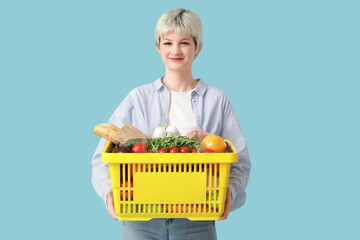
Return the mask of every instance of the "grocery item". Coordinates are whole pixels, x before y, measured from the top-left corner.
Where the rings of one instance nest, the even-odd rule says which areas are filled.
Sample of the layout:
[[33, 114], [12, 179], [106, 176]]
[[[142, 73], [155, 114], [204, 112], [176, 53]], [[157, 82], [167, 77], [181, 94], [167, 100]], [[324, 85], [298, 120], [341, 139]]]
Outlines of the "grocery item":
[[165, 128], [161, 127], [158, 127], [154, 129], [153, 133], [153, 137], [156, 138], [164, 138], [166, 136], [166, 132]]
[[131, 149], [131, 152], [134, 153], [147, 153], [147, 147], [146, 143], [142, 142], [140, 142], [136, 143]]
[[173, 147], [178, 147], [176, 148], [180, 149], [183, 147], [189, 147], [187, 148], [192, 149], [196, 148], [197, 152], [201, 152], [201, 146], [199, 142], [196, 139], [190, 138], [183, 136], [180, 136], [176, 137], [155, 138], [150, 141], [147, 142], [148, 150], [157, 153], [160, 149], [164, 148], [168, 150]]
[[168, 153], [169, 151], [165, 148], [161, 148], [159, 151], [159, 153]]
[[204, 141], [203, 140], [208, 134], [204, 131], [199, 128], [192, 128], [194, 129], [190, 129], [187, 135], [187, 137], [191, 138], [195, 138], [196, 139], [200, 142]]
[[166, 127], [166, 131], [167, 135], [165, 136], [175, 136], [173, 137], [179, 136], [179, 130], [174, 126], [170, 125]]
[[127, 147], [131, 149], [134, 145], [140, 142], [144, 142], [146, 143], [152, 139], [139, 138], [135, 138], [137, 139], [129, 139], [128, 141], [121, 145], [122, 146]]
[[169, 149], [169, 153], [179, 153], [179, 148], [175, 147], [173, 147]]
[[108, 140], [112, 142], [114, 142], [114, 139], [119, 132], [120, 130], [121, 129], [112, 124], [108, 123], [102, 123], [96, 126], [95, 125], [94, 132], [95, 134]]
[[127, 124], [123, 127], [121, 129], [112, 124], [108, 123], [102, 123], [96, 126], [95, 126], [94, 130], [95, 134], [108, 140], [116, 144], [116, 145], [120, 145], [125, 143], [130, 139], [134, 139], [139, 138], [147, 139], [151, 138], [149, 137], [145, 134], [136, 128], [129, 124]]
[[180, 150], [181, 153], [190, 153], [191, 152], [189, 148], [187, 147], [182, 147]]
[[201, 152], [204, 153], [214, 153], [215, 151], [211, 149], [205, 149]]
[[153, 128], [152, 135], [153, 138], [157, 138], [172, 137], [177, 137], [180, 135], [178, 130], [175, 126], [166, 124], [167, 125], [156, 126], [158, 127]]
[[126, 147], [118, 147], [115, 151], [115, 153], [131, 153], [131, 152], [130, 148]]
[[206, 149], [210, 149], [217, 153], [223, 153], [227, 151], [227, 147], [224, 139], [219, 136], [215, 135], [208, 135], [203, 139], [202, 144], [203, 148]]

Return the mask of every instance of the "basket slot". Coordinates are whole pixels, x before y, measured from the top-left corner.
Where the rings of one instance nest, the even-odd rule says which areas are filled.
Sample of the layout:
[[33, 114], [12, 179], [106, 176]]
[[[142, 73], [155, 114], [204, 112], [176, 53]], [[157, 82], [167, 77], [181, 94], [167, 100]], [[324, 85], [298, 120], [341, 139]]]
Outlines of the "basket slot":
[[125, 167], [126, 165], [125, 164], [121, 164], [120, 172], [121, 170], [120, 177], [120, 185], [123, 181], [124, 182], [125, 171]]
[[210, 185], [209, 183], [210, 186], [209, 187], [210, 189], [213, 185], [213, 176], [212, 172], [213, 174], [212, 167], [213, 165], [212, 164], [208, 164], [209, 172], [209, 179], [210, 177], [209, 181]]
[[130, 174], [130, 170], [133, 170], [129, 168], [131, 167], [129, 165], [127, 168], [127, 175], [126, 173], [127, 180], [129, 184], [128, 185], [129, 188], [131, 185], [130, 183], [132, 179], [131, 178], [132, 175]]

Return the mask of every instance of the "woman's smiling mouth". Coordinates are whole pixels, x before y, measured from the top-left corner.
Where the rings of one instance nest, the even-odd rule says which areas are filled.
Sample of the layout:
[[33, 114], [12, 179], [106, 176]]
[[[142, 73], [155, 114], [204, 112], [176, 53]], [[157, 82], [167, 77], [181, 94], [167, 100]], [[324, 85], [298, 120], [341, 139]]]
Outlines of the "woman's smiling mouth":
[[184, 59], [182, 58], [170, 58], [170, 60], [175, 61], [180, 61]]

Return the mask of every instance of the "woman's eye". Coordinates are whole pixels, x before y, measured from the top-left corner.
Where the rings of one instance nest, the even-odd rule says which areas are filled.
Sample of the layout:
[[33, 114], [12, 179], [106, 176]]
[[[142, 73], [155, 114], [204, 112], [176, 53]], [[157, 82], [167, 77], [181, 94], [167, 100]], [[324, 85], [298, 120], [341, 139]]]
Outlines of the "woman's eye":
[[181, 44], [188, 45], [190, 44], [187, 42], [181, 42]]
[[165, 42], [164, 45], [171, 45], [171, 43], [169, 42]]

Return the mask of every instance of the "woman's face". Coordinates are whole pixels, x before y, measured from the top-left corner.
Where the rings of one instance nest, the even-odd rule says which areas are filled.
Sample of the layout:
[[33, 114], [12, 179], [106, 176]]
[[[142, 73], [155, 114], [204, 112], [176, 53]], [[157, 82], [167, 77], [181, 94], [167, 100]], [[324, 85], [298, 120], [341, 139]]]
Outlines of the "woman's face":
[[181, 34], [177, 34], [173, 32], [169, 32], [163, 36], [160, 40], [160, 44], [158, 50], [167, 69], [174, 71], [182, 71], [191, 70], [191, 66], [194, 58], [201, 50], [195, 51], [196, 48], [194, 39], [193, 37]]

